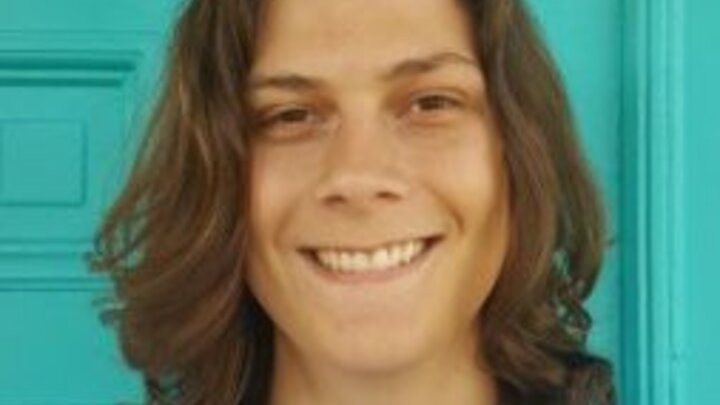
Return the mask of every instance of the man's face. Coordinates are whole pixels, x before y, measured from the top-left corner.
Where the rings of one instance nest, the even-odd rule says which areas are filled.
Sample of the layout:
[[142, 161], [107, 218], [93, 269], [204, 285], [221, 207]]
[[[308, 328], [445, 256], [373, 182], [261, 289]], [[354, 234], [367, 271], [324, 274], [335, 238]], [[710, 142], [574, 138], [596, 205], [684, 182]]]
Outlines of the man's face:
[[251, 250], [248, 286], [276, 325], [278, 351], [349, 372], [385, 372], [450, 354], [467, 356], [478, 340], [475, 319], [496, 280], [507, 249], [509, 222], [508, 191], [500, 140], [487, 105], [484, 80], [472, 47], [468, 25], [456, 3], [449, 0], [377, 0], [355, 1], [323, 0], [278, 0], [267, 2], [249, 89], [257, 126], [252, 136], [251, 197]]

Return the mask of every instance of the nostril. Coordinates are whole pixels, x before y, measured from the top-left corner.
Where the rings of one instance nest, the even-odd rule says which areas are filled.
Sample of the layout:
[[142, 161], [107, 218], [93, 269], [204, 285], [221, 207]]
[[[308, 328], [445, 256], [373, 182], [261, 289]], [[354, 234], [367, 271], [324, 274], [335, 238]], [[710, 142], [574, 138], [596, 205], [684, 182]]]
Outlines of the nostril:
[[379, 198], [392, 200], [394, 199], [398, 199], [399, 197], [399, 195], [395, 193], [388, 191], [381, 191], [377, 193]]
[[325, 197], [323, 199], [324, 202], [331, 205], [336, 205], [340, 203], [347, 202], [346, 198], [339, 194], [333, 194]]

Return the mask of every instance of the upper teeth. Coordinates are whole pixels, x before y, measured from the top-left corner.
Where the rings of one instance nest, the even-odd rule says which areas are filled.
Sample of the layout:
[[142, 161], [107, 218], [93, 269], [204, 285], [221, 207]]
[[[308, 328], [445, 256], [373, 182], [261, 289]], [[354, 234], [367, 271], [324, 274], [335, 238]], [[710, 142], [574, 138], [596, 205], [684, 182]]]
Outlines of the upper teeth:
[[330, 249], [323, 249], [315, 251], [315, 256], [321, 265], [332, 270], [341, 271], [377, 271], [395, 267], [399, 265], [408, 263], [416, 257], [423, 249], [425, 245], [424, 241], [419, 239], [411, 241], [394, 244], [381, 248], [365, 252]]

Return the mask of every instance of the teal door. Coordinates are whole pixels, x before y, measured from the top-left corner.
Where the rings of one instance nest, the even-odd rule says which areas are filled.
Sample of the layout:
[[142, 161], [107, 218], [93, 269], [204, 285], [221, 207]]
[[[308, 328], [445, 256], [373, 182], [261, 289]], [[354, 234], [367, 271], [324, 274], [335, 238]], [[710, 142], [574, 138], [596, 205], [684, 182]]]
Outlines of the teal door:
[[[718, 2], [698, 0], [691, 6], [680, 0], [531, 0], [532, 5], [561, 67], [583, 136], [583, 142], [605, 196], [615, 244], [608, 254], [603, 277], [591, 303], [596, 325], [590, 347], [614, 361], [624, 405], [720, 404], [720, 396], [713, 389], [712, 372], [720, 360], [712, 333], [720, 323], [714, 289], [720, 276], [709, 270], [717, 263], [720, 193], [718, 164], [711, 164], [720, 148], [713, 98], [720, 93], [719, 81], [708, 82], [720, 69], [719, 53], [707, 53], [720, 43], [720, 31], [714, 22], [720, 14]], [[178, 0], [62, 0], [0, 0], [0, 405], [104, 404], [141, 401], [140, 378], [123, 364], [114, 336], [101, 326], [91, 301], [107, 288], [107, 283], [89, 275], [82, 257], [89, 250], [93, 229], [124, 178], [136, 133], [152, 95], [167, 36], [167, 27], [176, 14]]]
[[0, 0], [0, 405], [109, 404], [139, 397], [138, 380], [124, 367], [112, 334], [100, 326], [91, 302], [106, 285], [89, 276], [81, 256], [87, 251], [98, 218], [118, 185], [123, 169], [122, 158], [131, 147], [128, 136], [139, 117], [132, 111], [148, 97], [161, 52], [162, 37], [173, 10], [172, 2], [156, 0], [99, 1], [95, 0]]

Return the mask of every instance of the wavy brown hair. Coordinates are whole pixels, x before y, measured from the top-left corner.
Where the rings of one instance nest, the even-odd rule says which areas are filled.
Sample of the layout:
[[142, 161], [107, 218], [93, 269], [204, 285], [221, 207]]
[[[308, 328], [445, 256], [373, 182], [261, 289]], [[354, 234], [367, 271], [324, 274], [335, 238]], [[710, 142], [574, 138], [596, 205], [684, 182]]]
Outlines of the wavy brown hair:
[[[125, 187], [103, 220], [89, 259], [92, 270], [110, 274], [114, 287], [102, 315], [117, 329], [127, 363], [142, 373], [149, 404], [265, 404], [272, 375], [273, 325], [248, 291], [243, 281], [248, 247], [248, 171], [250, 119], [243, 89], [252, 64], [260, 0], [190, 0], [177, 24], [161, 94]], [[461, 0], [472, 27], [476, 51], [488, 84], [489, 97], [505, 146], [505, 162], [511, 185], [511, 245], [498, 282], [478, 317], [485, 352], [501, 391], [502, 404], [613, 404], [615, 399], [609, 362], [587, 353], [586, 340], [592, 321], [583, 305], [596, 283], [606, 245], [605, 219], [600, 197], [580, 148], [570, 109], [559, 75], [521, 0]]]

